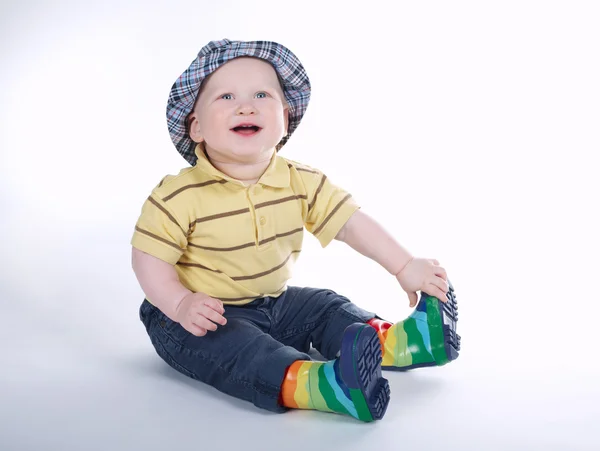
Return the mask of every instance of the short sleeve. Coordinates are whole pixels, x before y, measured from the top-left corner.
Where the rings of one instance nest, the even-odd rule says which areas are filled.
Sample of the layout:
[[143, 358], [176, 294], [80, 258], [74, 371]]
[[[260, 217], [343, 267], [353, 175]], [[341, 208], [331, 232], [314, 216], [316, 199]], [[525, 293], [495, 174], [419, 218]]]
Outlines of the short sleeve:
[[134, 233], [131, 242], [132, 246], [144, 252], [154, 256], [173, 265], [177, 263], [187, 246], [187, 232], [189, 225], [181, 223], [173, 212], [162, 199], [153, 192], [143, 204], [141, 214], [136, 224]]
[[304, 181], [307, 190], [308, 212], [305, 224], [306, 229], [318, 239], [322, 247], [326, 247], [335, 237], [348, 220], [360, 207], [355, 201], [349, 193], [334, 184], [328, 179], [326, 175], [319, 171], [313, 171]]

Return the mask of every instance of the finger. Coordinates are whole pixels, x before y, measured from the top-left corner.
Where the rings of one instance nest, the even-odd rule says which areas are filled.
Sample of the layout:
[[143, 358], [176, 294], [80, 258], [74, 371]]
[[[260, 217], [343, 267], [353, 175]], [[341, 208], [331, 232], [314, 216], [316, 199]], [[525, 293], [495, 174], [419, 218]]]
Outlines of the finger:
[[194, 324], [208, 331], [214, 331], [217, 329], [217, 325], [206, 318], [199, 313], [194, 319]]
[[446, 269], [440, 266], [434, 266], [433, 269], [434, 269], [434, 273], [435, 275], [440, 277], [444, 280], [447, 281], [447, 274]]
[[193, 323], [188, 327], [185, 329], [189, 331], [189, 332], [196, 336], [200, 337], [206, 335], [207, 332], [206, 329], [200, 327]]
[[444, 303], [447, 302], [446, 294], [436, 286], [430, 283], [429, 282], [427, 293], [431, 296], [433, 296], [437, 298]]
[[227, 322], [226, 318], [211, 308], [205, 307], [205, 308], [201, 310], [200, 314], [208, 319], [213, 322], [218, 324], [225, 325]]
[[219, 313], [223, 313], [224, 311], [223, 303], [219, 300], [214, 298], [208, 298], [203, 304], [211, 308], [215, 311]]
[[444, 297], [445, 299], [445, 294], [448, 292], [449, 288], [447, 281], [442, 278], [438, 276], [434, 276], [427, 282], [434, 286], [438, 288], [444, 292]]
[[418, 297], [416, 293], [417, 292], [410, 292], [409, 294], [408, 292], [409, 302], [409, 306], [411, 307], [415, 307], [417, 303]]

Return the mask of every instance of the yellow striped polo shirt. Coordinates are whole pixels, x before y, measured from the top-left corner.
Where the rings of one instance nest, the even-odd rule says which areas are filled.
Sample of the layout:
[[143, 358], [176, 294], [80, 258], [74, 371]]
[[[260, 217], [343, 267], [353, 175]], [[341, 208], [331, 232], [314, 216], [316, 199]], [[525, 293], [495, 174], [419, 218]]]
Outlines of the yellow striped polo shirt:
[[274, 154], [269, 166], [256, 184], [247, 185], [222, 173], [209, 162], [201, 146], [196, 146], [198, 161], [194, 167], [182, 169], [177, 176], [167, 175], [153, 191], [143, 205], [131, 242], [133, 247], [174, 265], [182, 284], [193, 292], [203, 292], [228, 304], [244, 305], [259, 297], [277, 296], [284, 291], [302, 247], [304, 228], [317, 237], [323, 247], [329, 244], [350, 217], [359, 207], [348, 193], [335, 185], [320, 171]]

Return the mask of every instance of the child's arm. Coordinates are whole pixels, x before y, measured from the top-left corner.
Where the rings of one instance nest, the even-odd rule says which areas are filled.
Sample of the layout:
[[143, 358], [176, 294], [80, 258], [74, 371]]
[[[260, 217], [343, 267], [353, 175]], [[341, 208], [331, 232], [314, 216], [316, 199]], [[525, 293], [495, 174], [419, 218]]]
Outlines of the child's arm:
[[401, 245], [376, 221], [358, 209], [350, 218], [338, 233], [336, 239], [344, 242], [360, 253], [379, 263], [391, 274], [395, 275], [402, 287], [408, 294], [411, 308], [415, 306], [418, 298], [416, 292], [421, 290], [445, 302], [448, 289], [447, 278], [444, 268], [440, 267], [437, 260], [415, 258]]
[[408, 263], [413, 257], [408, 250], [402, 246], [376, 221], [361, 210], [357, 210], [349, 219], [336, 236], [336, 240], [342, 241], [349, 245], [355, 250], [377, 262], [387, 270], [390, 274], [395, 275], [399, 273]]
[[194, 293], [182, 285], [175, 269], [172, 265], [151, 255], [132, 247], [132, 266], [141, 287], [147, 299], [170, 319], [179, 323], [192, 334], [199, 336], [205, 335], [208, 330], [216, 330], [216, 323], [223, 325], [227, 322], [222, 315], [224, 311], [222, 302], [202, 293]]
[[148, 299], [168, 317], [174, 321], [176, 320], [176, 315], [177, 307], [183, 298], [192, 292], [181, 284], [175, 269], [172, 265], [132, 246], [132, 266], [142, 290]]

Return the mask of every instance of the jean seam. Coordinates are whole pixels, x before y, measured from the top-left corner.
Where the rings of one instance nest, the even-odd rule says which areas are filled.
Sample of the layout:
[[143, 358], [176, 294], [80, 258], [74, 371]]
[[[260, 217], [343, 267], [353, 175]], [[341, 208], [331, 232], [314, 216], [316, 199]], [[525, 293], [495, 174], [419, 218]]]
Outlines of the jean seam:
[[273, 336], [276, 340], [283, 339], [288, 339], [297, 335], [299, 335], [305, 332], [309, 329], [318, 327], [321, 324], [329, 320], [332, 315], [337, 313], [343, 316], [356, 322], [366, 322], [358, 317], [348, 312], [343, 308], [343, 304], [334, 310], [330, 310], [318, 321], [314, 321], [310, 323], [305, 324], [299, 328], [297, 327], [288, 329], [279, 335], [277, 336]]
[[[219, 370], [226, 374], [230, 381], [250, 388], [256, 392], [262, 394], [269, 395], [272, 393], [267, 393], [259, 389], [252, 382], [233, 377], [231, 372], [220, 365], [214, 360], [204, 354], [204, 353], [190, 349], [170, 335], [168, 332], [159, 325], [159, 328], [167, 339], [171, 341], [183, 351], [189, 353], [192, 357], [201, 359], [201, 360], [209, 362]], [[193, 375], [192, 378], [199, 380], [199, 378], [195, 376], [195, 373], [177, 362], [173, 356], [159, 340], [158, 343], [164, 352], [175, 365], [180, 367], [189, 374]], [[272, 385], [263, 381], [259, 376], [258, 380], [266, 385]]]
[[269, 328], [267, 332], [270, 336], [273, 326], [273, 319], [271, 315], [266, 308], [257, 308], [257, 310], [261, 312], [268, 318], [269, 322]]
[[[296, 327], [288, 329], [278, 336], [282, 339], [287, 339], [301, 334], [312, 328], [316, 328], [319, 325], [327, 321], [333, 314], [337, 310], [330, 310], [318, 320], [310, 323], [306, 323], [300, 328]], [[277, 339], [276, 337], [273, 338]]]
[[259, 382], [263, 385], [268, 388], [270, 388], [273, 390], [270, 392], [266, 392], [262, 390], [259, 390], [255, 387], [253, 387], [257, 392], [264, 395], [273, 397], [273, 394], [276, 393], [275, 397], [278, 397], [279, 393], [280, 392], [282, 387], [274, 385], [268, 382], [267, 382], [259, 376], [257, 378]]
[[[253, 383], [232, 377], [231, 372], [224, 368], [215, 361], [200, 351], [194, 351], [188, 348], [180, 341], [173, 336], [164, 328], [157, 323], [158, 328], [166, 338], [183, 351], [187, 352], [192, 356], [211, 363], [219, 370], [225, 373], [231, 381], [254, 389]], [[195, 373], [184, 366], [178, 363], [174, 357], [158, 339], [156, 344], [159, 344], [161, 348], [164, 352], [175, 365], [181, 368], [186, 372], [190, 374], [192, 378], [199, 380], [199, 378], [195, 376]], [[150, 313], [150, 317], [154, 316], [155, 321], [159, 323], [164, 320], [161, 315], [168, 319], [160, 310], [156, 310]]]
[[173, 366], [178, 370], [183, 372], [185, 375], [190, 377], [196, 380], [199, 380], [195, 373], [190, 370], [186, 367], [177, 362], [177, 361], [161, 342], [157, 340], [154, 346], [158, 346], [167, 357], [168, 355], [169, 361], [167, 363]]
[[341, 307], [335, 312], [339, 312], [342, 316], [348, 317], [347, 318], [355, 320], [355, 322], [359, 322], [363, 323], [369, 320], [364, 320], [357, 316], [348, 312], [342, 308]]

